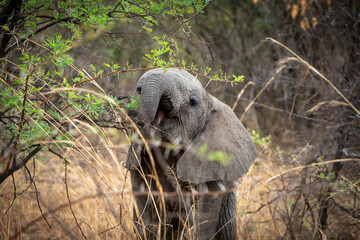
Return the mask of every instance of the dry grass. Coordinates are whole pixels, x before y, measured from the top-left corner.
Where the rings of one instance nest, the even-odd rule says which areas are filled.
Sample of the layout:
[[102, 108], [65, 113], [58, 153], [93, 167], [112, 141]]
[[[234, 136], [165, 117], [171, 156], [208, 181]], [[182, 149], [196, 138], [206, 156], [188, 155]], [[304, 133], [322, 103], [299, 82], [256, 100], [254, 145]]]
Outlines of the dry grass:
[[[242, 180], [242, 187], [239, 192], [238, 203], [238, 231], [243, 239], [357, 239], [360, 233], [359, 220], [338, 206], [341, 205], [355, 212], [359, 211], [359, 205], [354, 199], [360, 195], [356, 187], [359, 182], [356, 176], [346, 177], [350, 169], [344, 169], [340, 174], [340, 180], [334, 183], [320, 175], [331, 161], [327, 162], [313, 163], [305, 162], [309, 150], [306, 146], [297, 156], [292, 156], [285, 159], [270, 149], [263, 149], [250, 171]], [[332, 197], [333, 201], [328, 210], [328, 229], [321, 230], [319, 222], [320, 196], [325, 193], [329, 186], [333, 186]], [[359, 170], [359, 159], [344, 159], [344, 164], [355, 172]]]
[[[64, 161], [51, 154], [41, 155], [36, 159], [35, 178], [40, 206], [51, 227], [50, 229], [39, 209], [35, 190], [33, 185], [26, 191], [17, 197], [14, 203], [10, 206], [13, 196], [13, 183], [11, 178], [7, 179], [0, 187], [2, 197], [0, 201], [2, 213], [0, 219], [1, 239], [84, 239], [84, 235], [88, 239], [134, 239], [136, 235], [132, 234], [132, 198], [130, 188], [130, 179], [126, 179], [126, 171], [120, 162], [125, 160], [127, 148], [125, 141], [118, 132], [109, 132], [107, 137], [101, 139], [98, 135], [87, 133], [87, 139], [80, 136], [76, 139], [76, 145], [82, 146], [81, 152], [69, 147], [64, 154], [72, 164], [66, 166], [67, 177], [65, 185], [65, 172]], [[279, 174], [304, 164], [300, 160], [301, 154], [296, 157], [292, 157], [293, 161], [286, 160], [267, 147], [258, 146], [260, 154], [246, 176], [239, 180], [237, 213], [238, 221], [238, 234], [240, 239], [310, 239], [318, 236], [316, 195], [322, 192], [327, 182], [318, 179], [319, 168], [318, 166], [290, 171], [283, 175]], [[341, 233], [347, 230], [348, 240], [360, 233], [355, 224], [355, 220], [334, 207], [330, 213], [329, 222], [330, 226], [327, 232], [322, 232], [323, 236], [334, 236], [334, 231]], [[27, 188], [30, 182], [24, 170], [19, 170], [14, 176], [18, 193]], [[352, 204], [351, 196], [345, 192], [349, 189], [343, 188], [342, 203]], [[28, 162], [27, 167], [33, 173], [33, 162]], [[349, 223], [346, 227], [338, 224]], [[69, 194], [67, 197], [66, 186], [67, 184]], [[68, 196], [71, 202], [70, 208]]]
[[[77, 144], [84, 147], [80, 153], [72, 148], [67, 149], [65, 155], [71, 163], [66, 167], [68, 192], [74, 214], [85, 236], [89, 239], [114, 239], [123, 239], [129, 237], [127, 232], [120, 227], [101, 233], [108, 229], [122, 223], [123, 227], [131, 229], [131, 197], [129, 193], [129, 181], [125, 180], [126, 170], [120, 165], [126, 154], [127, 146], [113, 136], [111, 147], [97, 136], [93, 135], [88, 139], [92, 139], [91, 145], [81, 138], [77, 138]], [[34, 186], [17, 197], [14, 203], [4, 215], [4, 213], [9, 206], [13, 196], [13, 184], [11, 178], [7, 179], [0, 187], [1, 194], [7, 197], [0, 200], [2, 212], [1, 217], [1, 239], [7, 239], [17, 235], [17, 239], [74, 239], [83, 238], [72, 214], [66, 192], [64, 161], [51, 154], [39, 155], [40, 160], [36, 159], [35, 179], [41, 207], [52, 229], [50, 229], [39, 211]], [[30, 182], [24, 171], [20, 170], [15, 174], [17, 193], [28, 187]], [[27, 166], [32, 173], [33, 163], [29, 162]]]

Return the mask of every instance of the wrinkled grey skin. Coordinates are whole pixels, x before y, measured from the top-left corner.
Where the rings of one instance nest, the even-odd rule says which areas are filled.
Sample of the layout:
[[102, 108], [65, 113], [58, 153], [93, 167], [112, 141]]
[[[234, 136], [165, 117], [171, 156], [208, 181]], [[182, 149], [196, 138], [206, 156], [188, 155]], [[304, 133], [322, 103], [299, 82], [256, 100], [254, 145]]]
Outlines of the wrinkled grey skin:
[[[191, 228], [194, 239], [236, 239], [236, 202], [235, 193], [231, 189], [237, 179], [247, 172], [257, 153], [256, 149], [249, 135], [229, 106], [207, 93], [196, 77], [183, 70], [175, 69], [170, 69], [166, 72], [162, 69], [155, 69], [145, 73], [139, 80], [137, 90], [140, 95], [140, 105], [138, 109], [129, 113], [138, 126], [142, 134], [148, 139], [155, 162], [155, 170], [151, 165], [149, 156], [141, 142], [133, 142], [129, 149], [126, 165], [131, 172], [132, 189], [135, 195], [136, 204], [134, 221], [136, 226], [137, 234], [143, 238], [158, 239], [182, 239], [187, 237], [186, 233]], [[159, 192], [154, 179], [155, 173], [158, 177], [163, 192], [173, 194], [165, 197], [165, 210], [159, 198], [157, 194], [154, 199], [145, 194], [149, 189], [153, 192]], [[227, 163], [222, 163], [208, 160], [208, 154], [220, 151], [227, 154]], [[154, 136], [164, 143], [180, 144], [181, 148], [170, 151], [164, 144], [156, 145], [152, 144]], [[200, 154], [199, 147], [207, 145], [207, 152]], [[193, 196], [189, 193], [200, 193]]]

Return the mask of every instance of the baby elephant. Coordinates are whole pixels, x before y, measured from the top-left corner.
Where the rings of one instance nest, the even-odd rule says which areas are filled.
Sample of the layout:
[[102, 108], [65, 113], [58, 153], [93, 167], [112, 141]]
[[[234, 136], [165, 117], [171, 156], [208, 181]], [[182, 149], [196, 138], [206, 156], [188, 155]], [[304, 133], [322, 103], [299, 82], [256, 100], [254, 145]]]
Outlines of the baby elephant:
[[131, 174], [132, 188], [136, 202], [134, 209], [134, 220], [136, 235], [143, 239], [236, 239], [236, 199], [234, 191], [235, 181], [247, 172], [257, 153], [256, 149], [248, 133], [229, 106], [225, 104], [206, 92], [197, 78], [186, 71], [172, 68], [166, 71], [162, 69], [156, 69], [146, 72], [140, 79], [137, 86], [137, 91], [140, 96], [140, 104], [138, 110], [129, 112], [129, 116], [134, 120], [146, 144], [139, 138], [133, 141], [129, 149], [125, 165]]

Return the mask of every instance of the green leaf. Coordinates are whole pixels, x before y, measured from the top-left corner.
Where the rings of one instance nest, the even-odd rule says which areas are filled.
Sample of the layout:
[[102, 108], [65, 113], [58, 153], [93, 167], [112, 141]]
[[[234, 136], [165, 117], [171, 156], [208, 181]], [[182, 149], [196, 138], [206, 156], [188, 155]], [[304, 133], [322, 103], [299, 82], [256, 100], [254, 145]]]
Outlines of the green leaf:
[[140, 101], [140, 95], [138, 95], [135, 97], [131, 96], [131, 101], [127, 104], [125, 106], [126, 108], [135, 109], [139, 107]]
[[204, 144], [200, 146], [199, 149], [199, 156], [201, 157], [205, 157], [206, 152], [208, 151], [208, 146], [205, 144]]
[[153, 33], [152, 32], [152, 28], [150, 28], [145, 26], [141, 27], [145, 30], [146, 30], [147, 34]]
[[227, 166], [229, 163], [234, 157], [232, 154], [227, 154], [221, 151], [217, 151], [213, 152], [208, 155], [208, 159], [209, 161], [218, 162], [222, 165], [225, 166]]
[[233, 82], [238, 83], [239, 82], [243, 82], [244, 80], [244, 75], [238, 76], [233, 75], [233, 79], [234, 77]]

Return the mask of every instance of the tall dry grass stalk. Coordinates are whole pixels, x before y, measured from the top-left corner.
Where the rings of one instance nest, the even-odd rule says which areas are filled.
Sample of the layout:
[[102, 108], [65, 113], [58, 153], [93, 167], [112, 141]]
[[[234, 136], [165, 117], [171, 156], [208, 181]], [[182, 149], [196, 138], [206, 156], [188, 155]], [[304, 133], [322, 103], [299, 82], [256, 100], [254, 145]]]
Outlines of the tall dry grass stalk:
[[[14, 203], [6, 213], [3, 212], [10, 204], [13, 192], [13, 184], [10, 178], [0, 186], [2, 211], [1, 218], [1, 239], [47, 239], [51, 238], [62, 239], [135, 239], [132, 220], [133, 210], [133, 199], [126, 171], [120, 162], [125, 159], [128, 146], [124, 137], [114, 130], [104, 131], [102, 137], [96, 129], [87, 123], [80, 123], [77, 128], [81, 132], [65, 150], [66, 160], [57, 158], [49, 154], [42, 154], [35, 160], [35, 169], [31, 161], [27, 166], [31, 172], [35, 172], [35, 180], [39, 194], [39, 202], [43, 210], [45, 218], [41, 215], [38, 206], [38, 201], [33, 187], [18, 195]], [[320, 188], [318, 173], [327, 162], [312, 163], [303, 167], [301, 159], [302, 153], [292, 157], [293, 161], [285, 160], [290, 157], [279, 154], [269, 146], [258, 146], [260, 153], [249, 173], [239, 180], [237, 210], [238, 232], [241, 239], [277, 239], [283, 237], [293, 239], [310, 239], [315, 237], [317, 228], [316, 221], [318, 217], [315, 211], [310, 211], [316, 207], [316, 189]], [[27, 188], [30, 183], [26, 173], [18, 170], [15, 174], [16, 185], [18, 193]], [[330, 220], [335, 225], [341, 220], [334, 217]], [[351, 234], [357, 234], [355, 226], [350, 228]], [[352, 195], [346, 194], [343, 198], [351, 200]], [[348, 161], [356, 159], [343, 159], [338, 161]], [[46, 224], [45, 217], [50, 224], [51, 228]], [[65, 169], [67, 176], [65, 184]], [[342, 216], [341, 221], [346, 217]]]
[[[105, 92], [98, 84], [93, 83], [100, 92], [76, 87], [51, 89], [50, 97], [44, 98], [65, 117], [64, 123], [51, 125], [61, 134], [67, 134], [71, 137], [66, 140], [55, 140], [53, 136], [47, 135], [48, 139], [40, 141], [43, 146], [53, 145], [49, 152], [39, 154], [33, 161], [29, 161], [23, 171], [17, 171], [13, 176], [0, 185], [0, 201], [2, 212], [0, 219], [0, 231], [2, 239], [47, 239], [51, 238], [68, 239], [134, 239], [138, 237], [133, 225], [133, 210], [138, 211], [133, 200], [133, 194], [147, 194], [143, 192], [132, 193], [127, 171], [122, 164], [125, 159], [130, 140], [127, 129], [121, 122], [127, 122], [137, 133], [145, 145], [153, 169], [155, 164], [150, 147], [131, 118], [124, 112], [116, 112], [114, 100], [106, 96]], [[283, 154], [272, 146], [258, 143], [259, 155], [248, 174], [239, 180], [239, 187], [225, 191], [237, 190], [238, 194], [237, 212], [238, 234], [242, 239], [316, 239], [332, 235], [340, 236], [344, 231], [340, 224], [346, 222], [351, 226], [346, 228], [348, 236], [359, 236], [359, 229], [355, 226], [359, 218], [359, 204], [355, 199], [359, 199], [358, 180], [343, 176], [337, 183], [331, 180], [326, 166], [335, 163], [359, 164], [359, 158], [327, 160], [317, 158], [308, 163], [302, 159], [308, 150], [306, 146], [298, 155]], [[66, 110], [61, 110], [49, 100], [57, 94], [66, 91], [73, 91], [92, 94], [102, 98], [110, 103], [109, 110], [121, 126], [117, 129], [106, 129], [100, 126], [81, 109], [79, 113], [85, 118], [70, 118], [66, 116]], [[320, 228], [318, 208], [322, 207], [318, 199], [329, 184], [333, 187], [332, 203], [334, 207], [329, 213], [329, 221], [332, 226], [325, 230]], [[241, 119], [275, 78], [285, 67], [285, 63], [295, 60], [303, 62], [308, 68], [314, 69], [295, 54], [296, 58], [285, 59], [274, 74], [246, 108]], [[159, 217], [165, 211], [164, 196], [175, 196], [179, 194], [163, 192], [156, 173], [154, 179], [159, 192], [149, 192], [149, 197], [153, 202], [157, 196], [162, 203], [156, 213]], [[345, 105], [357, 110], [345, 97], [338, 92], [346, 102], [324, 101], [317, 104], [307, 112], [312, 112], [327, 104], [334, 106]], [[191, 239], [192, 229], [186, 227], [180, 235]], [[189, 192], [180, 195], [194, 198], [204, 193]], [[45, 132], [32, 116], [26, 117]], [[50, 114], [43, 110], [44, 117], [52, 123]], [[233, 106], [235, 108], [243, 92], [241, 90]], [[184, 221], [189, 221], [192, 215], [191, 210]], [[96, 79], [89, 76], [88, 81], [92, 82]], [[214, 192], [209, 194], [219, 194], [222, 192]], [[320, 75], [326, 82], [330, 81]]]

